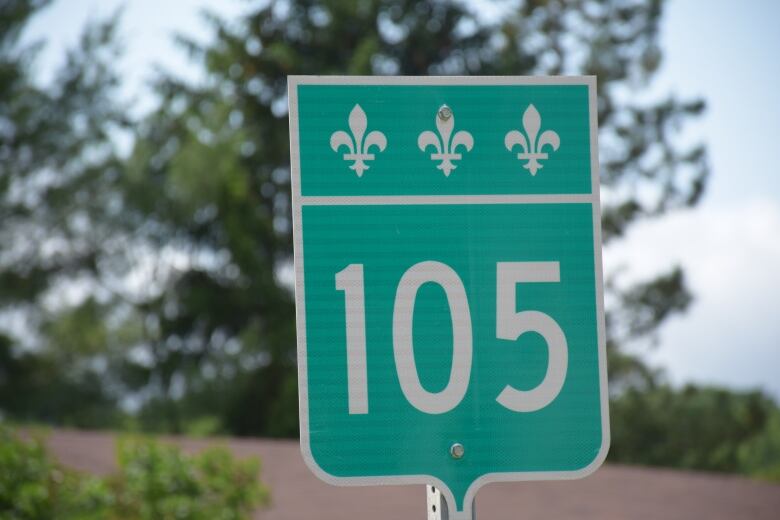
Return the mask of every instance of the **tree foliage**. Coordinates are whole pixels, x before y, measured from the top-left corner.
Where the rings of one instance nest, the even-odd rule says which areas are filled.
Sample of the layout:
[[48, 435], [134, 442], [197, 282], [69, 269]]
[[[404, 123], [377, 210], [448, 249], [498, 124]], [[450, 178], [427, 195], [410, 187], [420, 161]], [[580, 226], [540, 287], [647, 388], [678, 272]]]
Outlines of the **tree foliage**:
[[0, 3], [0, 244], [0, 321], [6, 333], [0, 337], [0, 408], [20, 419], [89, 425], [110, 424], [115, 407], [93, 356], [107, 347], [94, 298], [72, 302], [74, 293], [94, 290], [105, 236], [115, 233], [117, 193], [111, 187], [120, 176], [121, 168], [110, 133], [126, 124], [125, 109], [116, 99], [117, 78], [112, 65], [118, 51], [115, 41], [115, 20], [90, 26], [46, 85], [33, 78], [34, 58], [41, 45], [20, 46], [20, 35], [33, 14], [48, 3], [40, 0], [14, 0]]
[[[143, 345], [152, 360], [144, 367], [158, 383], [155, 394], [161, 411], [178, 383], [187, 390], [174, 408], [185, 409], [194, 403], [208, 414], [218, 414], [229, 430], [238, 433], [291, 435], [296, 433], [293, 306], [289, 277], [291, 250], [289, 159], [286, 84], [287, 74], [592, 74], [598, 77], [605, 241], [618, 238], [637, 220], [696, 203], [702, 192], [707, 172], [704, 148], [677, 146], [678, 128], [704, 108], [702, 102], [667, 99], [643, 102], [641, 94], [658, 69], [661, 56], [658, 39], [662, 2], [525, 1], [493, 22], [459, 2], [406, 0], [353, 2], [299, 0], [264, 4], [236, 22], [209, 17], [217, 39], [206, 46], [181, 38], [183, 46], [206, 71], [206, 80], [195, 85], [164, 74], [155, 85], [162, 103], [141, 123], [123, 181], [129, 218], [143, 226], [142, 240], [156, 250], [182, 256], [179, 263], [152, 282], [158, 288], [132, 308], [140, 322], [155, 324]], [[617, 304], [610, 316], [610, 350], [617, 361], [610, 366], [613, 378], [650, 377], [642, 364], [619, 350], [624, 343], [654, 332], [667, 316], [685, 309], [690, 300], [681, 270], [673, 268], [665, 277], [612, 292]]]
[[759, 476], [770, 477], [776, 474], [780, 461], [779, 438], [777, 434], [778, 409], [773, 402], [758, 392], [735, 392], [719, 388], [697, 387], [689, 385], [678, 391], [665, 386], [659, 386], [648, 390], [632, 388], [613, 400], [611, 405], [612, 439], [610, 454], [612, 460], [630, 464], [665, 466], [713, 471], [741, 471]]
[[[19, 29], [40, 3], [13, 1], [3, 45], [8, 79], [2, 83], [5, 132], [0, 147], [4, 168], [3, 232], [11, 244], [0, 271], [6, 302], [16, 310], [26, 304], [41, 347], [73, 382], [87, 381], [98, 367], [104, 379], [94, 403], [105, 396], [142, 406], [142, 426], [180, 431], [191, 421], [215, 416], [225, 429], [239, 434], [292, 435], [297, 431], [293, 300], [290, 286], [291, 238], [286, 78], [288, 74], [592, 74], [598, 77], [605, 240], [617, 238], [636, 220], [695, 203], [702, 192], [707, 171], [703, 147], [683, 148], [676, 145], [677, 128], [702, 110], [701, 101], [638, 101], [661, 61], [657, 42], [662, 2], [525, 1], [491, 22], [458, 1], [418, 0], [348, 2], [299, 0], [264, 4], [234, 23], [210, 16], [216, 40], [204, 46], [182, 38], [181, 43], [206, 73], [205, 81], [193, 84], [163, 73], [156, 83], [160, 105], [136, 126], [132, 155], [122, 162], [111, 148], [110, 127], [124, 123], [122, 108], [111, 101], [117, 81], [109, 63], [115, 51], [114, 22], [90, 27], [49, 89], [37, 87], [27, 73], [32, 51], [15, 51]], [[654, 332], [668, 315], [684, 310], [690, 300], [681, 270], [674, 270], [663, 278], [613, 292], [618, 303], [609, 318], [611, 374], [616, 380], [647, 372], [640, 362], [621, 352], [620, 344]], [[72, 304], [64, 303], [62, 284], [78, 280], [90, 295]], [[58, 305], [45, 304], [56, 293]]]
[[[14, 419], [84, 426], [130, 426], [150, 430], [289, 436], [297, 434], [294, 304], [290, 279], [292, 255], [286, 78], [290, 74], [520, 75], [589, 74], [597, 76], [604, 242], [620, 240], [636, 222], [697, 203], [705, 189], [708, 169], [705, 148], [679, 136], [704, 108], [703, 101], [651, 96], [647, 91], [660, 66], [659, 28], [665, 3], [660, 0], [526, 0], [498, 5], [499, 15], [487, 15], [463, 2], [443, 0], [293, 0], [261, 2], [236, 21], [208, 15], [214, 38], [204, 45], [180, 36], [180, 43], [204, 78], [188, 82], [162, 71], [156, 79], [157, 107], [132, 125], [116, 94], [116, 18], [88, 27], [49, 84], [42, 84], [31, 75], [37, 46], [21, 46], [18, 39], [27, 21], [46, 1], [12, 0], [0, 6], [0, 272], [0, 411]], [[626, 285], [618, 272], [609, 275], [607, 329], [609, 372], [615, 397], [615, 458], [625, 461], [717, 469], [747, 467], [770, 474], [777, 469], [761, 458], [776, 451], [777, 420], [762, 397], [691, 388], [678, 393], [659, 384], [659, 374], [627, 351], [625, 345], [656, 338], [658, 329], [672, 314], [684, 312], [692, 301], [682, 270], [674, 266], [658, 277]], [[696, 446], [673, 444], [701, 425], [724, 434]], [[115, 135], [131, 135], [132, 149], [128, 157], [116, 153]], [[701, 418], [676, 421], [678, 415]]]

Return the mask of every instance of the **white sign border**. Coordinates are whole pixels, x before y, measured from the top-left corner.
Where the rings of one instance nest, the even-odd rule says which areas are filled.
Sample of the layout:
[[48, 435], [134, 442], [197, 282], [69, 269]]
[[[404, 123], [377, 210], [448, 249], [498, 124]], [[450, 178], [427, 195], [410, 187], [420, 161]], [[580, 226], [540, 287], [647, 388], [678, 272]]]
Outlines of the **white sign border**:
[[[470, 520], [473, 501], [478, 489], [491, 482], [551, 480], [568, 480], [586, 477], [596, 471], [606, 459], [610, 442], [610, 431], [608, 407], [606, 349], [601, 236], [601, 217], [599, 191], [597, 99], [596, 101], [596, 76], [569, 76], [547, 77], [524, 76], [288, 76], [288, 85], [292, 210], [294, 242], [294, 256], [300, 432], [301, 453], [306, 464], [317, 477], [330, 484], [342, 486], [432, 484], [439, 488], [450, 504], [450, 515], [453, 520]], [[463, 511], [456, 511], [454, 495], [445, 483], [430, 475], [355, 477], [339, 477], [329, 474], [316, 463], [311, 451], [309, 425], [305, 306], [302, 223], [302, 209], [304, 198], [301, 194], [300, 165], [300, 147], [298, 117], [298, 85], [407, 85], [418, 86], [435, 85], [450, 86], [489, 85], [535, 86], [558, 85], [583, 85], [588, 87], [589, 107], [591, 174], [592, 179], [591, 194], [586, 200], [592, 204], [593, 216], [594, 260], [596, 287], [598, 350], [602, 428], [602, 443], [598, 453], [590, 464], [578, 470], [541, 472], [498, 472], [483, 475], [470, 484], [463, 501]], [[496, 202], [552, 202], [543, 195], [537, 197], [519, 196], [524, 198], [497, 196]], [[332, 204], [340, 197], [311, 197], [310, 204]], [[342, 204], [361, 204], [343, 196]], [[404, 196], [404, 203], [409, 204], [409, 196]], [[417, 203], [431, 203], [423, 198]], [[394, 203], [390, 197], [385, 203]]]

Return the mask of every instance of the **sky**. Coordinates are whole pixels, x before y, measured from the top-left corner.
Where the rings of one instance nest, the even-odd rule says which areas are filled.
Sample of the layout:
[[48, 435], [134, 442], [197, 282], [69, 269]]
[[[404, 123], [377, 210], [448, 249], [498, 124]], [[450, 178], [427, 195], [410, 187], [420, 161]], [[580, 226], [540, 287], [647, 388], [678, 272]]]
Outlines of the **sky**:
[[[607, 272], [621, 265], [628, 265], [627, 279], [645, 279], [676, 264], [683, 266], [695, 300], [686, 315], [670, 319], [660, 330], [660, 346], [640, 352], [651, 364], [665, 368], [671, 383], [680, 384], [687, 382], [721, 384], [743, 389], [762, 388], [780, 400], [780, 259], [780, 167], [776, 158], [780, 143], [780, 101], [776, 92], [780, 79], [780, 33], [775, 26], [780, 17], [780, 1], [756, 0], [752, 2], [671, 0], [663, 17], [661, 42], [664, 53], [663, 67], [652, 89], [660, 95], [672, 93], [682, 98], [701, 97], [708, 103], [706, 115], [686, 130], [686, 139], [701, 139], [707, 142], [712, 175], [703, 202], [694, 209], [680, 212], [634, 227], [628, 237], [608, 246], [603, 253]], [[198, 13], [205, 6], [232, 20], [251, 6], [241, 0], [132, 0], [58, 0], [35, 17], [25, 36], [28, 40], [45, 39], [48, 43], [38, 63], [38, 73], [45, 80], [61, 58], [63, 49], [75, 42], [85, 22], [106, 16], [124, 4], [121, 29], [126, 55], [119, 65], [125, 81], [122, 95], [134, 101], [134, 110], [140, 114], [155, 104], [146, 84], [156, 64], [187, 78], [197, 79], [199, 72], [172, 41], [173, 32], [181, 32], [203, 42], [211, 36]]]
[[700, 2], [672, 0], [662, 28], [662, 43], [666, 58], [656, 90], [704, 98], [708, 106], [706, 115], [690, 132], [707, 142], [712, 174], [704, 201], [697, 207], [633, 229], [629, 239], [605, 250], [606, 267], [626, 262], [639, 278], [676, 262], [683, 265], [695, 299], [689, 313], [666, 324], [661, 333], [661, 345], [647, 356], [653, 363], [667, 367], [672, 382], [690, 381], [727, 384], [741, 388], [761, 387], [780, 399], [780, 306], [776, 300], [780, 290], [780, 167], [776, 158], [780, 133], [780, 100], [776, 94], [780, 76], [780, 33], [775, 26], [780, 17], [780, 3], [773, 0], [746, 2], [719, 0]]

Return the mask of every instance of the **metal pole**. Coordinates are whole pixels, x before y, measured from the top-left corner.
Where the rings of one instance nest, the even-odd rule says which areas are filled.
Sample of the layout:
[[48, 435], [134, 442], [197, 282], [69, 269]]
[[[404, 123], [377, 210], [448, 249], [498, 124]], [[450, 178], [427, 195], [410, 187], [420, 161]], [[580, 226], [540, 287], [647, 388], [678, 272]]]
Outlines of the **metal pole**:
[[427, 520], [449, 520], [448, 510], [446, 501], [439, 490], [435, 487], [430, 485], [426, 485], [427, 507]]
[[[428, 485], [426, 487], [427, 509], [427, 520], [449, 520], [449, 513], [447, 503], [445, 498], [441, 493], [439, 489], [434, 486]], [[475, 499], [472, 503], [472, 520], [476, 520], [476, 506]]]

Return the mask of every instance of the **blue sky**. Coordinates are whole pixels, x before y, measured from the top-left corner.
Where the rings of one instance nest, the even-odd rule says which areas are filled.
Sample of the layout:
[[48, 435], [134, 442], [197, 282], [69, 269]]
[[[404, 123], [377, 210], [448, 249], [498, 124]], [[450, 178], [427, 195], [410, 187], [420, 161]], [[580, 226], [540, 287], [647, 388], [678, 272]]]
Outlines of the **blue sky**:
[[746, 3], [721, 0], [703, 2], [671, 1], [663, 26], [664, 68], [655, 89], [685, 96], [702, 96], [708, 103], [707, 115], [689, 133], [707, 141], [713, 173], [704, 202], [693, 211], [682, 212], [634, 229], [628, 240], [607, 249], [604, 256], [608, 266], [626, 260], [638, 278], [673, 262], [682, 263], [697, 300], [687, 315], [669, 322], [662, 331], [662, 345], [648, 356], [656, 363], [667, 367], [673, 381], [719, 382], [742, 387], [761, 386], [780, 398], [780, 309], [776, 300], [780, 289], [780, 167], [776, 158], [780, 133], [780, 100], [776, 91], [780, 76], [780, 33], [775, 26], [780, 17], [780, 2], [769, 0]]
[[[705, 199], [695, 210], [682, 212], [636, 227], [626, 239], [609, 246], [604, 255], [607, 270], [624, 263], [630, 267], [626, 279], [643, 279], [676, 263], [683, 266], [696, 299], [687, 315], [673, 319], [662, 329], [660, 346], [644, 355], [653, 363], [665, 367], [673, 383], [689, 381], [725, 384], [742, 388], [762, 387], [780, 400], [780, 305], [776, 302], [780, 287], [780, 169], [777, 158], [780, 136], [780, 100], [777, 93], [780, 80], [780, 32], [775, 28], [780, 17], [780, 1], [758, 0], [749, 3], [721, 0], [702, 2], [671, 0], [662, 25], [662, 43], [665, 55], [662, 71], [652, 90], [658, 94], [674, 93], [682, 97], [703, 97], [708, 103], [707, 114], [687, 131], [686, 139], [702, 139], [707, 142], [713, 171]], [[135, 108], [140, 114], [154, 102], [145, 85], [156, 63], [188, 78], [197, 78], [199, 73], [170, 39], [176, 30], [203, 40], [211, 36], [198, 15], [199, 8], [210, 7], [230, 20], [250, 7], [241, 0], [135, 0], [125, 2], [122, 30], [127, 55], [119, 65], [125, 79], [124, 94], [135, 99]], [[45, 39], [49, 42], [36, 70], [45, 79], [59, 60], [63, 49], [75, 41], [85, 21], [107, 15], [124, 3], [117, 0], [58, 0], [37, 16], [25, 37], [29, 39]]]

